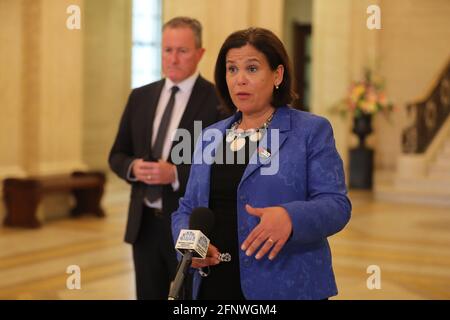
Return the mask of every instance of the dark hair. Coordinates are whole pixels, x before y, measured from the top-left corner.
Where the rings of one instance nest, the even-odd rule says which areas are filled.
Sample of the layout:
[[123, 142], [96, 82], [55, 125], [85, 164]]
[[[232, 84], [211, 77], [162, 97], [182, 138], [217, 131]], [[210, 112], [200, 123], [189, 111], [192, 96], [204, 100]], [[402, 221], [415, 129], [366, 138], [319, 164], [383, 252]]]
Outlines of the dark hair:
[[167, 27], [172, 28], [181, 28], [186, 27], [190, 28], [193, 32], [195, 37], [195, 43], [197, 48], [201, 48], [202, 46], [202, 26], [200, 22], [198, 20], [193, 18], [180, 16], [181, 17], [177, 17], [173, 18], [164, 24], [162, 30], [164, 31]]
[[215, 69], [215, 80], [217, 92], [221, 98], [224, 105], [230, 112], [234, 112], [236, 108], [231, 99], [226, 81], [226, 56], [229, 50], [235, 48], [240, 48], [248, 44], [252, 46], [265, 55], [271, 70], [275, 71], [279, 65], [283, 65], [284, 69], [283, 79], [278, 89], [273, 91], [272, 100], [272, 104], [275, 108], [289, 104], [296, 96], [292, 88], [293, 82], [293, 76], [290, 65], [289, 58], [282, 42], [274, 33], [269, 30], [262, 28], [248, 28], [248, 29], [236, 31], [227, 37], [220, 50], [217, 59]]

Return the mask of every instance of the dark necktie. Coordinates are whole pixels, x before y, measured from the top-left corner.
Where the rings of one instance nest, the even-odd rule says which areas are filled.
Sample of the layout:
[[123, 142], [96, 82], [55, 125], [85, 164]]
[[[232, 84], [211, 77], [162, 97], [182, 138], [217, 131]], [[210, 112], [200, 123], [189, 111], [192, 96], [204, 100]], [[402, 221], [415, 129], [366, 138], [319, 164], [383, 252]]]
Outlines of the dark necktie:
[[[160, 122], [158, 131], [155, 142], [152, 148], [152, 155], [155, 160], [156, 161], [161, 158], [164, 145], [167, 133], [168, 128], [175, 103], [175, 95], [180, 89], [176, 86], [171, 87], [171, 95], [169, 100], [167, 104]], [[146, 197], [151, 203], [161, 198], [162, 190], [162, 185], [147, 185]]]

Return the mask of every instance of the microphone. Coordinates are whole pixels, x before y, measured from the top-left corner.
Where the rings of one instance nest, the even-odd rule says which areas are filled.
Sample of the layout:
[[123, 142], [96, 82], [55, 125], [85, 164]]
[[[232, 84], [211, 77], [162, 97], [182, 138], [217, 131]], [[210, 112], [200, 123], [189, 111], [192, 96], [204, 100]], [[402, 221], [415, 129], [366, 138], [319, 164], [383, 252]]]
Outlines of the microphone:
[[189, 221], [189, 229], [182, 229], [176, 242], [175, 249], [183, 255], [183, 258], [178, 266], [177, 272], [175, 278], [171, 284], [168, 300], [174, 300], [178, 299], [180, 291], [185, 279], [193, 257], [196, 257], [204, 259], [206, 256], [210, 241], [207, 237], [210, 233], [214, 225], [214, 214], [209, 208], [199, 207], [192, 211]]

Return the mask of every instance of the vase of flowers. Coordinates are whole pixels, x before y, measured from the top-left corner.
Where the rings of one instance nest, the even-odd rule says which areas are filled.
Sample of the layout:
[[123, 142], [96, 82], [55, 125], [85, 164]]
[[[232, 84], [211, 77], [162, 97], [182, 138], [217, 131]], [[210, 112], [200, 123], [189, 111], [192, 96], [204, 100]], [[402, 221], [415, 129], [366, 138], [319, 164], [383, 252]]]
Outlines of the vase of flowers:
[[388, 117], [393, 108], [392, 103], [388, 100], [384, 91], [384, 84], [380, 77], [376, 76], [367, 68], [364, 73], [364, 80], [351, 83], [348, 91], [348, 95], [334, 107], [334, 111], [338, 111], [342, 115], [350, 114], [353, 119], [353, 123], [352, 132], [356, 134], [359, 139], [359, 143], [357, 147], [350, 150], [350, 187], [368, 189], [372, 187], [373, 158], [374, 152], [365, 145], [365, 139], [373, 131], [372, 126], [372, 120], [374, 115], [381, 113]]
[[379, 75], [374, 75], [368, 68], [364, 73], [364, 79], [361, 81], [356, 81], [352, 82], [349, 88], [347, 96], [336, 104], [333, 108], [333, 111], [337, 111], [342, 115], [350, 114], [354, 118], [358, 118], [367, 115], [374, 115], [382, 112], [387, 117], [393, 109], [393, 104], [388, 100], [384, 90], [384, 82]]

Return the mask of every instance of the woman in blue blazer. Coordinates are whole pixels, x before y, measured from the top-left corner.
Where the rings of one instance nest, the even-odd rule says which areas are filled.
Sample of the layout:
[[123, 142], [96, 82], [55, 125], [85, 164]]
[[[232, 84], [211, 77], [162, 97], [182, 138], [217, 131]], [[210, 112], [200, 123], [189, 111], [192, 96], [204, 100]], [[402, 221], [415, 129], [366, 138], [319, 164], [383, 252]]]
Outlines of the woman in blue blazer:
[[[324, 118], [296, 110], [288, 106], [292, 99], [292, 75], [287, 54], [282, 43], [271, 31], [259, 27], [234, 32], [225, 41], [218, 55], [215, 72], [216, 86], [225, 106], [235, 111], [234, 115], [205, 129], [197, 144], [186, 192], [172, 218], [172, 230], [175, 241], [181, 229], [188, 229], [190, 212], [197, 207], [209, 207], [215, 216], [215, 224], [210, 237], [211, 242], [207, 258], [193, 260], [192, 267], [210, 271], [194, 273], [193, 297], [199, 299], [325, 299], [338, 293], [332, 268], [331, 253], [327, 238], [343, 229], [350, 219], [351, 204], [347, 196], [342, 161], [336, 149], [332, 129], [328, 121]], [[231, 261], [221, 261], [220, 253], [231, 257]]]

